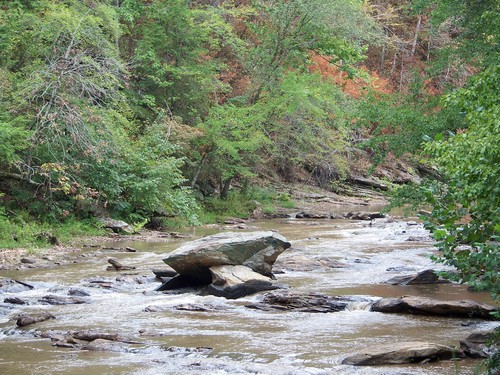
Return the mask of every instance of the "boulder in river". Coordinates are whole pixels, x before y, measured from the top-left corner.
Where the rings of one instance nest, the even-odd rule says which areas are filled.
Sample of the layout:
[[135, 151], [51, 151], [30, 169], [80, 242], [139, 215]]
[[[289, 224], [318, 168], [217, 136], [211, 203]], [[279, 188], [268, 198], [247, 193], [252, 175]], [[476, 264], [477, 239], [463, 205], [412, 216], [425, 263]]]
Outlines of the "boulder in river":
[[230, 299], [235, 299], [262, 291], [280, 289], [279, 285], [273, 283], [271, 278], [252, 271], [249, 267], [238, 265], [233, 266], [225, 265], [223, 266], [213, 266], [209, 268], [212, 275], [212, 283], [209, 285], [207, 290], [209, 294], [224, 297]]
[[234, 265], [243, 265], [262, 275], [272, 277], [272, 266], [278, 256], [285, 250], [291, 246], [283, 236], [271, 231], [257, 231], [244, 233], [226, 232], [206, 237], [186, 243], [171, 253], [163, 261], [181, 275], [185, 275], [209, 284], [213, 278], [208, 268], [213, 266]]
[[417, 342], [403, 342], [384, 345], [379, 345], [368, 348], [357, 354], [346, 358], [342, 362], [342, 364], [361, 366], [391, 364], [416, 363], [448, 359], [455, 357], [459, 354], [455, 348], [443, 345], [432, 343], [415, 341]]
[[284, 292], [275, 292], [266, 294], [260, 302], [247, 305], [245, 307], [266, 311], [278, 310], [281, 311], [296, 311], [318, 313], [338, 312], [346, 309], [348, 305], [351, 301], [350, 297], [341, 297], [333, 296], [317, 293], [302, 293], [286, 291]]
[[413, 296], [405, 296], [398, 298], [384, 298], [376, 302], [372, 306], [372, 311], [388, 313], [407, 313], [421, 315], [435, 315], [442, 316], [493, 319], [492, 312], [497, 311], [494, 306], [483, 304], [468, 300], [452, 301], [445, 301], [423, 297]]

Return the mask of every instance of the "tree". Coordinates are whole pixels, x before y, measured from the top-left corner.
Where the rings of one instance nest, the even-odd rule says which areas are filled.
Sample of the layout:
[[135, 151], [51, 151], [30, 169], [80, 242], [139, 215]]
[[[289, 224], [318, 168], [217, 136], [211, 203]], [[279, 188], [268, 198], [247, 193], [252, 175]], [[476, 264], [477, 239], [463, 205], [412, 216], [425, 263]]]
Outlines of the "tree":
[[432, 185], [426, 192], [427, 202], [434, 207], [427, 226], [438, 241], [438, 247], [442, 252], [441, 262], [454, 266], [458, 272], [453, 278], [466, 282], [481, 290], [489, 290], [496, 299], [500, 298], [500, 255], [498, 242], [500, 238], [500, 188], [497, 183], [500, 173], [500, 103], [498, 97], [498, 87], [500, 87], [500, 65], [490, 67], [472, 79], [468, 86], [445, 97], [446, 104], [463, 113], [469, 125], [468, 130], [452, 136], [447, 139], [441, 136], [427, 146], [427, 150], [433, 157], [433, 161], [442, 174], [443, 180]]
[[[279, 82], [284, 72], [290, 69], [296, 69], [303, 70], [309, 63], [310, 53], [313, 51], [324, 56], [331, 62], [354, 74], [353, 65], [362, 59], [366, 44], [369, 40], [373, 42], [381, 35], [373, 20], [362, 10], [362, 1], [336, 1], [316, 0], [310, 1], [294, 0], [290, 1], [278, 0], [274, 0], [266, 2], [256, 1], [255, 6], [259, 16], [250, 26], [254, 33], [255, 44], [254, 48], [250, 49], [247, 58], [247, 69], [253, 81], [251, 96], [252, 104], [259, 100], [261, 93]], [[358, 25], [354, 29], [353, 24]]]

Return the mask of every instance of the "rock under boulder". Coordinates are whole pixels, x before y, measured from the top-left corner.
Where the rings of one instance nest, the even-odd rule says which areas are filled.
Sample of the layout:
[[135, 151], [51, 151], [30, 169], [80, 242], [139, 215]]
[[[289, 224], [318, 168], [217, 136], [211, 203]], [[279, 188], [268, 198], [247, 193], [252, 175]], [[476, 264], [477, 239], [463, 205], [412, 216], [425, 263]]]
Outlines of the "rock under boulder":
[[452, 301], [443, 301], [424, 297], [410, 296], [405, 296], [398, 298], [384, 298], [374, 303], [371, 309], [372, 311], [388, 313], [407, 313], [421, 315], [432, 315], [456, 317], [465, 317], [472, 318], [493, 319], [492, 313], [497, 309], [493, 306], [482, 304], [470, 300]]
[[420, 342], [404, 342], [385, 345], [381, 345], [368, 348], [357, 354], [346, 358], [342, 362], [342, 364], [361, 366], [391, 364], [416, 363], [448, 359], [455, 357], [459, 354], [455, 348], [443, 345], [426, 342]]
[[239, 265], [233, 266], [225, 265], [223, 266], [216, 266], [210, 267], [210, 271], [212, 274], [212, 283], [207, 287], [207, 292], [212, 295], [224, 297], [230, 299], [235, 299], [262, 291], [278, 289], [282, 287], [273, 283], [271, 278], [252, 271], [249, 267]]
[[227, 232], [217, 234], [186, 243], [171, 253], [163, 261], [180, 274], [188, 276], [209, 284], [213, 278], [208, 268], [213, 266], [234, 265], [243, 265], [260, 274], [271, 277], [273, 264], [278, 256], [291, 245], [283, 236], [271, 231], [246, 232], [245, 233]]

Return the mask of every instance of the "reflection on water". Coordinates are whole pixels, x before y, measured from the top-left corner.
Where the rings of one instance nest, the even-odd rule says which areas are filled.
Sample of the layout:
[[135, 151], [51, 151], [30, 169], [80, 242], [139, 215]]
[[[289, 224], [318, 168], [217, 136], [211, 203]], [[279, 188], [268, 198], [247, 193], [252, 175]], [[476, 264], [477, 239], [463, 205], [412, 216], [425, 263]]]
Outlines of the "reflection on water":
[[[234, 301], [215, 297], [190, 294], [166, 295], [152, 292], [157, 283], [117, 282], [117, 276], [130, 280], [143, 275], [151, 279], [151, 268], [161, 268], [164, 255], [180, 245], [185, 239], [158, 243], [130, 241], [112, 244], [116, 247], [132, 247], [139, 250], [135, 253], [108, 252], [101, 250], [83, 249], [82, 254], [94, 254], [82, 258], [81, 262], [52, 269], [34, 269], [7, 273], [2, 275], [34, 283], [37, 288], [17, 295], [33, 303], [27, 307], [0, 303], [0, 361], [0, 374], [48, 374], [274, 374], [455, 374], [457, 364], [451, 361], [430, 364], [367, 368], [340, 365], [343, 358], [360, 350], [381, 343], [418, 340], [454, 345], [473, 330], [493, 327], [496, 323], [468, 319], [386, 314], [370, 312], [362, 304], [354, 305], [347, 311], [325, 314], [293, 312], [267, 312], [249, 309], [244, 306], [259, 299], [258, 294]], [[326, 258], [345, 263], [345, 268], [323, 268], [313, 271], [286, 271], [277, 275], [278, 280], [299, 291], [312, 291], [336, 295], [358, 295], [382, 297], [413, 295], [452, 300], [469, 299], [485, 302], [491, 302], [486, 294], [468, 292], [464, 286], [447, 284], [421, 286], [394, 286], [383, 283], [392, 277], [437, 267], [428, 258], [434, 251], [430, 243], [408, 242], [409, 236], [426, 236], [425, 231], [419, 226], [410, 226], [403, 222], [388, 223], [381, 219], [372, 223], [337, 220], [313, 221], [289, 220], [274, 220], [251, 223], [258, 228], [277, 230], [292, 242], [292, 248], [279, 256], [285, 258], [299, 255], [308, 258]], [[34, 331], [58, 330], [63, 331], [85, 329], [119, 333], [140, 342], [125, 353], [93, 352], [51, 347], [50, 340], [34, 338]], [[89, 292], [88, 305], [46, 306], [35, 302], [46, 294], [66, 295], [71, 287]], [[14, 319], [18, 313], [48, 311], [58, 318], [21, 329], [16, 329]], [[106, 271], [107, 259], [111, 256], [137, 268], [125, 275]], [[459, 374], [471, 374], [478, 362], [470, 360], [458, 361]], [[211, 308], [202, 312], [176, 310], [176, 305], [195, 304]], [[212, 347], [213, 351], [207, 352], [165, 350], [171, 347]], [[216, 228], [190, 230], [193, 238], [214, 233]], [[110, 287], [100, 287], [96, 280], [109, 283]], [[155, 312], [146, 312], [151, 306]]]

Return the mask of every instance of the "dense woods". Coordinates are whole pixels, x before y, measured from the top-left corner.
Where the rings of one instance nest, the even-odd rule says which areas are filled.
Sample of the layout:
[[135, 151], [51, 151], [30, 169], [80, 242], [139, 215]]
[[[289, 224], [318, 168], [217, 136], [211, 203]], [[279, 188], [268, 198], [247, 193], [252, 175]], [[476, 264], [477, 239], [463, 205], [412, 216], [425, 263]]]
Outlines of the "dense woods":
[[[498, 292], [499, 172], [499, 6], [497, 1], [424, 0], [406, 1], [382, 0], [236, 0], [232, 1], [142, 0], [17, 0], [0, 2], [0, 240], [5, 248], [41, 242], [39, 231], [66, 226], [88, 230], [96, 216], [113, 216], [140, 225], [197, 224], [225, 212], [244, 215], [256, 208], [256, 202], [277, 201], [286, 204], [286, 197], [272, 190], [270, 182], [302, 182], [337, 190], [349, 182], [352, 176], [370, 176], [381, 164], [404, 160], [405, 172], [416, 177], [419, 170], [427, 178], [417, 186], [398, 190], [398, 201], [425, 204], [434, 208], [428, 223], [444, 253], [443, 260], [459, 268], [458, 278]], [[410, 183], [421, 179], [411, 178], [387, 182]], [[456, 251], [464, 243], [472, 245], [469, 250]]]

